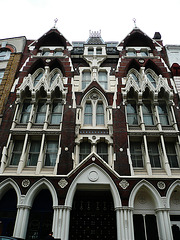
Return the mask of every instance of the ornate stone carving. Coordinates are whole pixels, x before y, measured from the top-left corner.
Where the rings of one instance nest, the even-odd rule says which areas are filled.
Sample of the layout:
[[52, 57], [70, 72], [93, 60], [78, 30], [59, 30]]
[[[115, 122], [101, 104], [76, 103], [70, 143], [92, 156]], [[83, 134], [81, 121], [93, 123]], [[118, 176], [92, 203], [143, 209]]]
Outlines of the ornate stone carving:
[[164, 182], [163, 181], [159, 181], [157, 184], [157, 187], [162, 190], [165, 189], [166, 186]]
[[25, 188], [29, 187], [30, 183], [30, 180], [28, 179], [24, 179], [22, 182], [22, 186]]
[[96, 182], [99, 178], [99, 176], [97, 172], [96, 171], [93, 171], [89, 172], [89, 173], [88, 177], [91, 182]]
[[63, 177], [58, 183], [58, 184], [61, 188], [65, 188], [68, 184], [68, 183]]
[[118, 184], [122, 187], [120, 188], [126, 189], [129, 185], [129, 183], [128, 183], [125, 179], [121, 180], [122, 181]]

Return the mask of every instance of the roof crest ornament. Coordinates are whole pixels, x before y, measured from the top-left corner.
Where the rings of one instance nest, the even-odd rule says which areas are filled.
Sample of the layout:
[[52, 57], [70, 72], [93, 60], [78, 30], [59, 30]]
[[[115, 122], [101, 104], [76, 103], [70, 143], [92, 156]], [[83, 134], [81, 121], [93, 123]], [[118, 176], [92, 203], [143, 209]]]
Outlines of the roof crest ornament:
[[93, 31], [89, 30], [89, 37], [93, 37], [91, 38], [96, 37], [102, 38], [101, 37], [101, 30], [97, 31]]
[[58, 21], [58, 18], [55, 18], [54, 21], [54, 28], [56, 28], [56, 25]]
[[132, 19], [134, 23], [134, 27], [137, 28], [136, 22], [136, 18], [134, 18]]

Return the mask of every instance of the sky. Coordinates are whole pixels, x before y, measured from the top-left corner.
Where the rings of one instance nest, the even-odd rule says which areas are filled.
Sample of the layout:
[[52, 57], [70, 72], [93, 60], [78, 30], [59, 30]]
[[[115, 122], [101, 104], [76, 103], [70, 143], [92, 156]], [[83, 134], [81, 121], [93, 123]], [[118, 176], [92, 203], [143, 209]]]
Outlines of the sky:
[[26, 36], [26, 38], [35, 40], [39, 38], [54, 26], [54, 19], [58, 19], [56, 26], [58, 29], [70, 43], [73, 41], [86, 41], [89, 36], [89, 31], [101, 31], [101, 36], [104, 41], [116, 41], [120, 42], [131, 32], [135, 25], [133, 19], [136, 19], [136, 26], [142, 30], [146, 34], [150, 37], [153, 38], [155, 32], [160, 32], [161, 34], [164, 45], [169, 44], [175, 44], [180, 45], [180, 0], [152, 0], [150, 1], [142, 0], [77, 0], [0, 0], [1, 13], [0, 16], [0, 39], [23, 36]]

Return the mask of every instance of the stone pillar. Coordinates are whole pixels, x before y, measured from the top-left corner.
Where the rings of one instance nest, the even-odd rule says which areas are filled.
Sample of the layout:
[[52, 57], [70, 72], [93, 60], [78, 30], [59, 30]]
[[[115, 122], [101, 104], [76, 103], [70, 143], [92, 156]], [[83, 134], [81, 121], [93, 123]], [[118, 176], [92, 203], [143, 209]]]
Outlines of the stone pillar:
[[160, 239], [165, 240], [173, 240], [172, 232], [171, 229], [171, 225], [169, 215], [169, 210], [167, 209], [158, 209], [157, 211], [156, 209], [157, 215], [157, 223], [159, 227], [159, 231]]

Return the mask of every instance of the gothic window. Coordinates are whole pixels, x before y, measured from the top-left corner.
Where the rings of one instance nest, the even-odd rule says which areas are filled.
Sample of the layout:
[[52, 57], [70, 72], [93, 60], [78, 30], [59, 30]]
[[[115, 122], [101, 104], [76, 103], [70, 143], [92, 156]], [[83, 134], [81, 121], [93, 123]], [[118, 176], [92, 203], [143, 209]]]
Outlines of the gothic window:
[[132, 72], [130, 75], [131, 76], [132, 76], [136, 83], [139, 85], [139, 80], [136, 74]]
[[60, 124], [60, 123], [62, 119], [62, 104], [63, 103], [59, 102], [54, 101], [52, 106], [51, 119], [50, 123], [53, 124]]
[[147, 73], [147, 75], [146, 75], [148, 79], [152, 84], [155, 88], [156, 86], [156, 81], [154, 77], [151, 75], [153, 74]]
[[47, 106], [45, 101], [39, 101], [37, 108], [36, 117], [35, 123], [38, 123], [43, 124], [45, 120], [46, 114], [46, 110]]
[[47, 141], [46, 147], [45, 162], [45, 166], [54, 166], [56, 162], [57, 155], [58, 149], [58, 141]]
[[88, 156], [91, 152], [91, 144], [88, 142], [83, 142], [80, 144], [80, 148], [79, 161], [80, 162]]
[[153, 168], [159, 168], [161, 167], [160, 158], [158, 146], [158, 143], [156, 142], [149, 142], [148, 145], [148, 150], [151, 166]]
[[22, 111], [21, 114], [20, 123], [28, 123], [29, 119], [32, 106], [30, 102], [31, 101], [25, 101], [23, 105]]
[[101, 86], [105, 89], [107, 89], [107, 83], [108, 85], [107, 78], [107, 72], [103, 71], [100, 71], [98, 74], [98, 80]]
[[136, 106], [136, 102], [134, 101], [130, 102], [129, 101], [126, 108], [127, 112], [127, 121], [129, 125], [137, 125], [138, 123], [137, 110]]
[[91, 80], [91, 75], [90, 71], [84, 71], [82, 74], [82, 89], [84, 89], [90, 84]]
[[104, 110], [103, 103], [102, 102], [98, 102], [97, 104], [96, 113], [96, 125], [104, 125]]
[[34, 82], [34, 86], [36, 86], [38, 82], [39, 82], [43, 75], [43, 72], [39, 72], [37, 76], [35, 77]]
[[160, 120], [160, 123], [163, 125], [161, 126], [165, 126], [169, 125], [168, 114], [167, 110], [166, 105], [165, 103], [159, 103], [158, 107], [158, 111]]
[[85, 105], [84, 118], [84, 124], [87, 125], [92, 125], [92, 106], [91, 102], [87, 102]]
[[132, 163], [133, 167], [143, 167], [143, 163], [142, 150], [141, 142], [131, 142], [130, 145], [130, 150]]
[[154, 125], [153, 114], [152, 115], [151, 103], [149, 102], [144, 102], [142, 106], [143, 116], [143, 118], [145, 125], [149, 125], [150, 126]]
[[51, 78], [50, 81], [50, 87], [58, 75], [58, 72], [55, 72]]
[[107, 163], [108, 163], [108, 145], [104, 142], [99, 142], [97, 145], [97, 152], [100, 157]]
[[37, 164], [39, 155], [41, 142], [39, 141], [32, 141], [31, 144], [28, 157], [27, 166], [36, 166]]
[[18, 165], [19, 163], [22, 152], [23, 144], [24, 142], [21, 140], [17, 140], [19, 141], [15, 141], [13, 149], [11, 158], [10, 165]]
[[168, 142], [164, 145], [166, 146], [166, 151], [170, 167], [173, 168], [177, 168], [179, 167], [177, 157], [175, 146], [175, 143], [172, 143]]

